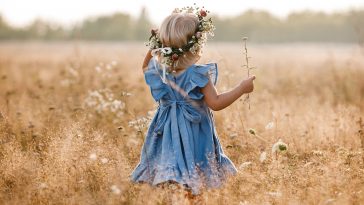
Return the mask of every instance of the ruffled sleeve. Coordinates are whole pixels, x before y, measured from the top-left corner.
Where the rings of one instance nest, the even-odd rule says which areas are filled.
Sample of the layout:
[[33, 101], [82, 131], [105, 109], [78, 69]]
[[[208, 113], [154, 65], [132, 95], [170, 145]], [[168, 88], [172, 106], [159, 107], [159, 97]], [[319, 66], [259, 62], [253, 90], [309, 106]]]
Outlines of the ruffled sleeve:
[[156, 101], [160, 100], [162, 97], [168, 93], [167, 89], [166, 84], [164, 84], [161, 77], [162, 73], [161, 69], [159, 68], [159, 64], [157, 60], [153, 57], [151, 59], [148, 64], [148, 68], [144, 73], [145, 80], [146, 82], [150, 87], [151, 93], [153, 97], [155, 100]]
[[217, 82], [218, 71], [217, 70], [217, 64], [215, 63], [207, 63], [209, 64], [197, 65], [192, 69], [192, 71], [190, 77], [189, 82], [187, 86], [186, 91], [188, 95], [191, 99], [202, 99], [204, 95], [201, 92], [201, 88], [205, 87], [210, 79], [213, 83], [215, 86]]

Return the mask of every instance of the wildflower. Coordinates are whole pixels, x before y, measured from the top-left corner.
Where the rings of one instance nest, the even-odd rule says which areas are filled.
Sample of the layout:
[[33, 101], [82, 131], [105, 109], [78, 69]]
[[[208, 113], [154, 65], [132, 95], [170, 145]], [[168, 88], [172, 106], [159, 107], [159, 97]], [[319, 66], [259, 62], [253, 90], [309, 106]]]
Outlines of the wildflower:
[[307, 167], [315, 163], [313, 162], [308, 162], [302, 167]]
[[275, 153], [279, 151], [284, 151], [288, 149], [287, 143], [286, 145], [280, 138], [272, 147], [272, 153]]
[[255, 131], [252, 127], [251, 129], [250, 127], [249, 132], [252, 136], [253, 135], [259, 139], [267, 143], [267, 141], [263, 138], [258, 135], [256, 131], [256, 129]]
[[97, 157], [96, 153], [91, 153], [89, 156], [90, 159], [94, 161], [95, 159], [96, 161]]
[[123, 96], [131, 96], [132, 94], [124, 91], [120, 94]]
[[122, 192], [121, 191], [116, 185], [112, 185], [110, 188], [112, 192], [113, 193], [117, 195], [118, 195]]
[[202, 37], [202, 33], [201, 32], [197, 32], [195, 35], [195, 37], [199, 39], [200, 38]]
[[154, 116], [154, 115], [156, 112], [156, 110], [151, 110], [147, 112], [148, 117], [150, 117]]
[[234, 138], [238, 136], [238, 134], [236, 133], [232, 133], [234, 134], [230, 134], [230, 138]]
[[108, 159], [107, 158], [103, 158], [102, 157], [101, 162], [104, 164], [108, 163]]
[[324, 203], [325, 205], [332, 204], [336, 201], [335, 199], [331, 198], [327, 199]]
[[88, 107], [93, 109], [100, 114], [107, 112], [104, 114], [111, 113], [112, 113], [117, 116], [121, 116], [124, 112], [125, 108], [125, 104], [123, 101], [114, 99], [114, 95], [110, 89], [101, 89], [99, 90], [89, 91], [88, 95], [85, 99], [84, 102], [84, 106]]
[[162, 52], [165, 54], [171, 54], [172, 53], [172, 49], [170, 47], [166, 47], [162, 49]]
[[281, 197], [282, 195], [282, 193], [280, 192], [267, 192], [267, 194], [275, 197]]
[[46, 183], [40, 183], [39, 187], [40, 189], [44, 189], [48, 187]]
[[207, 15], [206, 11], [204, 10], [200, 10], [200, 14], [202, 17], [206, 17]]
[[99, 74], [102, 70], [100, 66], [96, 66], [95, 69]]
[[178, 58], [178, 54], [173, 54], [172, 57], [173, 62], [174, 61], [178, 60], [179, 56]]
[[274, 128], [274, 122], [269, 122], [265, 127], [266, 131], [267, 130]]
[[312, 154], [318, 156], [323, 156], [323, 152], [320, 150], [314, 150], [313, 149]]
[[60, 82], [60, 83], [62, 87], [67, 87], [72, 84], [72, 81], [68, 79], [65, 79]]
[[68, 70], [71, 75], [75, 77], [78, 77], [79, 74], [78, 74], [77, 70], [73, 69], [75, 68], [70, 67]]
[[252, 163], [252, 162], [249, 161], [247, 162], [242, 163], [239, 167], [239, 169], [243, 169], [248, 167], [253, 164]]
[[112, 62], [111, 60], [111, 65], [114, 66], [116, 66], [118, 64], [117, 61], [113, 60]]
[[267, 157], [267, 154], [265, 151], [261, 153], [259, 159], [262, 164], [266, 159]]
[[121, 109], [124, 109], [125, 105], [125, 103], [119, 100], [115, 100], [111, 103], [111, 107], [110, 108], [111, 112], [115, 112]]

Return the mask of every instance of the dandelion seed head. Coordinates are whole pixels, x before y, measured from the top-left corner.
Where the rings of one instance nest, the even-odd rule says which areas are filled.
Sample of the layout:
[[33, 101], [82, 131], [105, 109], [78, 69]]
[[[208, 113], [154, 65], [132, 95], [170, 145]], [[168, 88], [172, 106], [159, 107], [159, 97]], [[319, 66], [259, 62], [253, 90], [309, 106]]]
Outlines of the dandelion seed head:
[[249, 131], [250, 134], [255, 135], [256, 135], [256, 131], [252, 128], [250, 128]]
[[280, 139], [274, 144], [273, 143], [272, 149], [272, 153], [275, 153], [279, 151], [284, 151], [288, 149], [288, 145], [285, 143]]

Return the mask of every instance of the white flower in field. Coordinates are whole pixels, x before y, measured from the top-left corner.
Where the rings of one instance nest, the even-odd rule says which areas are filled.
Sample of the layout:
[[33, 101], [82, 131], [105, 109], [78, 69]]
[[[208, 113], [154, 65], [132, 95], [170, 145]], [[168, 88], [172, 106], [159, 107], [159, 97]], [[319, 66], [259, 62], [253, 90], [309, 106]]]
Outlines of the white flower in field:
[[334, 203], [336, 200], [332, 198], [327, 199], [324, 203], [324, 205], [334, 204]]
[[272, 154], [277, 152], [280, 151], [284, 151], [288, 149], [287, 143], [286, 145], [280, 138], [274, 145], [273, 143], [272, 150]]
[[112, 65], [108, 64], [107, 63], [106, 68], [107, 70], [111, 70], [112, 69]]
[[323, 156], [323, 152], [320, 150], [313, 150], [312, 153], [313, 154], [317, 156]]
[[68, 70], [70, 74], [74, 76], [74, 77], [78, 77], [79, 73], [78, 75], [78, 71], [71, 67], [68, 69]]
[[131, 96], [133, 94], [123, 91], [122, 91], [121, 95], [124, 96]]
[[90, 159], [94, 161], [95, 159], [96, 161], [97, 157], [96, 153], [91, 153], [89, 156]]
[[108, 163], [108, 159], [107, 158], [103, 158], [102, 157], [101, 162], [104, 164]]
[[259, 158], [260, 162], [264, 163], [263, 162], [267, 159], [267, 154], [265, 151], [261, 153]]
[[308, 162], [302, 167], [307, 167], [314, 164], [314, 162]]
[[150, 117], [154, 116], [156, 112], [156, 110], [151, 110], [147, 112], [147, 115]]
[[267, 194], [275, 197], [281, 197], [282, 195], [282, 193], [280, 192], [267, 192]]
[[110, 188], [112, 192], [113, 193], [117, 195], [118, 195], [122, 192], [121, 191], [116, 185], [112, 185]]
[[139, 142], [138, 141], [138, 140], [131, 138], [130, 138], [127, 143], [129, 147], [130, 146], [137, 146]]
[[115, 112], [120, 109], [122, 109], [126, 106], [125, 105], [122, 101], [118, 100], [114, 100], [111, 104], [110, 110], [113, 112]]
[[100, 73], [102, 70], [100, 66], [96, 66], [95, 68], [96, 72]]
[[115, 60], [113, 60], [112, 62], [111, 60], [111, 65], [114, 66], [115, 66], [119, 63]]
[[239, 135], [236, 133], [232, 133], [232, 135], [231, 133], [229, 137], [231, 138], [235, 138]]
[[60, 83], [62, 87], [68, 87], [71, 83], [72, 85], [72, 81], [68, 79], [65, 79], [60, 82]]
[[266, 130], [273, 129], [275, 125], [274, 122], [269, 122], [265, 127]]
[[243, 169], [248, 167], [253, 164], [252, 163], [252, 162], [249, 161], [247, 162], [242, 163], [239, 167], [239, 169]]
[[48, 187], [46, 183], [40, 183], [39, 187], [40, 189], [44, 189]]

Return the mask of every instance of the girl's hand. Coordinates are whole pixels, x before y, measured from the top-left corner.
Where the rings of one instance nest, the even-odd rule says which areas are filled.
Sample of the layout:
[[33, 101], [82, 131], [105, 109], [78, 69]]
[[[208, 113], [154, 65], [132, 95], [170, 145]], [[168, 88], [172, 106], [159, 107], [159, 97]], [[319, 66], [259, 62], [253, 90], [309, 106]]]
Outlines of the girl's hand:
[[234, 88], [229, 91], [219, 94], [213, 84], [211, 80], [209, 80], [208, 84], [200, 90], [204, 95], [204, 100], [209, 107], [210, 108], [215, 111], [217, 111], [223, 109], [231, 104], [236, 100], [242, 95], [245, 93], [249, 93], [253, 91], [254, 87], [253, 82], [256, 76], [252, 76], [244, 80]]
[[240, 82], [242, 83], [240, 83], [243, 93], [249, 93], [253, 91], [254, 90], [254, 86], [253, 81], [255, 80], [255, 76], [250, 76], [250, 77]]

